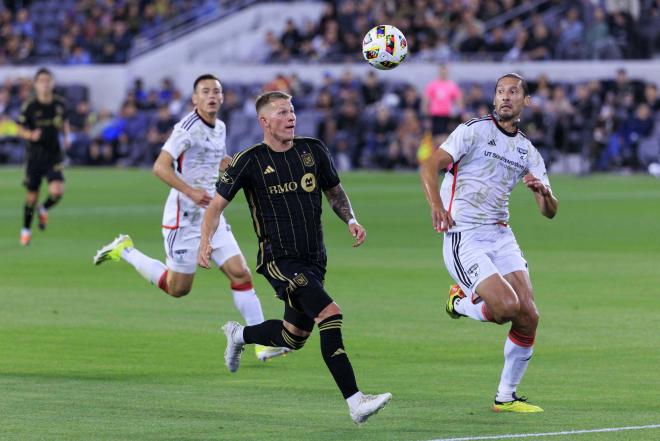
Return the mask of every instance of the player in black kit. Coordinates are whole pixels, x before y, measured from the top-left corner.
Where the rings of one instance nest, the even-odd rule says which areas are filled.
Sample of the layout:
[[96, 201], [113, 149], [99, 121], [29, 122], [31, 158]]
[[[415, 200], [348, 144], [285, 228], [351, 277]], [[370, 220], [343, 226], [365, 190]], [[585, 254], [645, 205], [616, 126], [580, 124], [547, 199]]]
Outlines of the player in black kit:
[[24, 221], [20, 240], [22, 245], [28, 245], [31, 240], [31, 225], [38, 198], [41, 181], [45, 177], [48, 183], [48, 196], [38, 208], [39, 228], [45, 230], [48, 218], [48, 210], [62, 198], [64, 191], [63, 156], [59, 138], [62, 132], [65, 144], [67, 142], [69, 129], [66, 113], [66, 106], [63, 99], [53, 94], [54, 82], [52, 72], [42, 67], [36, 74], [34, 80], [34, 97], [24, 103], [18, 120], [19, 126], [19, 136], [28, 141], [26, 168], [24, 183], [27, 189], [27, 194], [24, 209]]
[[259, 123], [264, 133], [264, 141], [237, 154], [217, 185], [217, 193], [204, 214], [199, 255], [199, 265], [208, 269], [209, 263], [211, 234], [217, 227], [221, 213], [241, 188], [244, 192], [250, 209], [254, 228], [259, 240], [257, 271], [267, 278], [284, 304], [284, 320], [269, 320], [254, 326], [242, 326], [236, 322], [228, 322], [223, 328], [227, 338], [225, 362], [231, 373], [239, 368], [241, 353], [245, 344], [259, 344], [269, 346], [283, 346], [296, 350], [302, 348], [316, 323], [319, 329], [322, 355], [327, 366], [348, 404], [350, 415], [354, 422], [361, 423], [388, 403], [392, 394], [365, 395], [358, 389], [352, 367], [342, 341], [342, 313], [324, 288], [326, 256], [321, 223], [322, 191], [338, 217], [347, 223], [350, 234], [355, 238], [355, 247], [360, 246], [366, 238], [366, 231], [356, 220], [349, 200], [343, 189], [329, 153], [322, 142], [314, 138], [294, 137], [296, 119], [290, 95], [282, 92], [268, 92], [257, 98], [256, 105]]

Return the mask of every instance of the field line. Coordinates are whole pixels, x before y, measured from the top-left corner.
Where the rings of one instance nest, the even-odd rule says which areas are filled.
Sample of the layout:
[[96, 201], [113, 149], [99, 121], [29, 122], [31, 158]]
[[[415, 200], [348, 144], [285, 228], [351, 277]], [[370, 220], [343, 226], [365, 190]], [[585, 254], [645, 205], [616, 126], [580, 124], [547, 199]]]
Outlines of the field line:
[[533, 438], [550, 436], [573, 435], [608, 432], [615, 432], [635, 430], [660, 429], [660, 424], [652, 424], [654, 425], [633, 426], [609, 428], [590, 429], [582, 430], [575, 430], [552, 432], [539, 433], [517, 434], [494, 435], [486, 436], [477, 436], [469, 437], [451, 438], [435, 439], [429, 441], [467, 441], [490, 440], [508, 439], [527, 438]]

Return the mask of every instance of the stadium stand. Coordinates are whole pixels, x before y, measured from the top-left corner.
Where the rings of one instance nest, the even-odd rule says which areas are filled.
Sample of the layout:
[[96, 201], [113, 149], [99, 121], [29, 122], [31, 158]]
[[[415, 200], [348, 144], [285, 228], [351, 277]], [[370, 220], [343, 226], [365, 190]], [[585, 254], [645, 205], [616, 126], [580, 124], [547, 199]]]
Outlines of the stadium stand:
[[[508, 62], [583, 59], [629, 59], [654, 57], [659, 48], [660, 3], [656, 0], [558, 2], [554, 0], [412, 1], [389, 2], [339, 0], [311, 3], [317, 6], [318, 20], [311, 15], [282, 20], [281, 32], [253, 23], [264, 35], [257, 63], [347, 63], [342, 73], [330, 69], [316, 80], [303, 79], [295, 74], [275, 74], [269, 78], [224, 81], [226, 97], [221, 117], [227, 122], [229, 152], [235, 152], [261, 139], [252, 106], [255, 97], [264, 90], [287, 90], [295, 96], [299, 133], [323, 138], [330, 147], [340, 168], [415, 168], [419, 146], [438, 143], [459, 121], [488, 112], [492, 93], [492, 82], [457, 80], [463, 98], [453, 106], [447, 129], [431, 138], [431, 126], [423, 108], [424, 83], [399, 78], [385, 80], [372, 70], [358, 78], [349, 67], [351, 62], [361, 62], [361, 35], [374, 23], [391, 23], [405, 30], [411, 46], [411, 63], [504, 61]], [[36, 63], [105, 65], [129, 62], [131, 58], [183, 35], [192, 29], [253, 5], [251, 0], [145, 0], [140, 2], [83, 0], [35, 0], [0, 9], [0, 64], [32, 65]], [[660, 159], [660, 107], [656, 81], [630, 78], [622, 68], [615, 77], [588, 81], [563, 79], [551, 81], [543, 75], [530, 76], [534, 100], [524, 119], [527, 134], [543, 153], [551, 170], [584, 173], [595, 170], [639, 170]], [[66, 83], [56, 91], [68, 100], [72, 130], [72, 146], [67, 153], [70, 164], [149, 166], [177, 118], [189, 109], [189, 96], [166, 77], [155, 87], [153, 78], [135, 79], [119, 106], [107, 109], [93, 103], [88, 84]], [[30, 94], [30, 80], [19, 74], [0, 86], [0, 162], [20, 163], [24, 149], [16, 136], [15, 119], [21, 104]]]

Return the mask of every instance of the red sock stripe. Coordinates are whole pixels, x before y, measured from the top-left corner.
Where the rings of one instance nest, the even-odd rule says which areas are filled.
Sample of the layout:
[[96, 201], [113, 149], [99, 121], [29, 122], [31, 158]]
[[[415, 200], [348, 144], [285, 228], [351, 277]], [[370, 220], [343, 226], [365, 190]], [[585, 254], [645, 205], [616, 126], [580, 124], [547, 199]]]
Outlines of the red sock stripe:
[[168, 293], [168, 289], [167, 278], [168, 272], [167, 270], [162, 273], [162, 274], [158, 282], [158, 287], [166, 293]]
[[236, 284], [232, 283], [231, 285], [231, 289], [235, 291], [248, 291], [253, 289], [253, 285], [251, 281], [240, 284]]
[[493, 320], [492, 316], [489, 313], [487, 309], [486, 303], [484, 301], [484, 304], [482, 306], [482, 313], [486, 321], [492, 322]]
[[524, 347], [529, 347], [533, 346], [535, 339], [535, 335], [529, 336], [520, 333], [512, 329], [508, 335], [512, 342], [519, 346]]

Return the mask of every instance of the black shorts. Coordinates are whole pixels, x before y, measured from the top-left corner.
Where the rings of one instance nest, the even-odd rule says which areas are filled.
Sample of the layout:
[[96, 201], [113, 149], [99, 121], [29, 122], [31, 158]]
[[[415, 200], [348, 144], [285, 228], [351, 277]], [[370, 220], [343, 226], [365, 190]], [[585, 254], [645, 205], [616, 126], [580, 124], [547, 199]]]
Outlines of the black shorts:
[[264, 263], [262, 273], [276, 291], [276, 296], [285, 302], [284, 320], [303, 330], [311, 332], [315, 324], [314, 320], [324, 308], [334, 301], [324, 289], [325, 268], [312, 262], [291, 258], [281, 258], [274, 261]]
[[448, 132], [448, 128], [450, 120], [450, 117], [446, 116], [432, 116], [431, 118], [432, 130], [432, 134], [435, 136], [441, 134], [445, 134]]
[[30, 191], [34, 192], [38, 191], [42, 180], [45, 177], [49, 183], [53, 181], [64, 181], [63, 171], [64, 167], [63, 162], [57, 162], [41, 160], [28, 160], [26, 167], [24, 182], [25, 187]]

